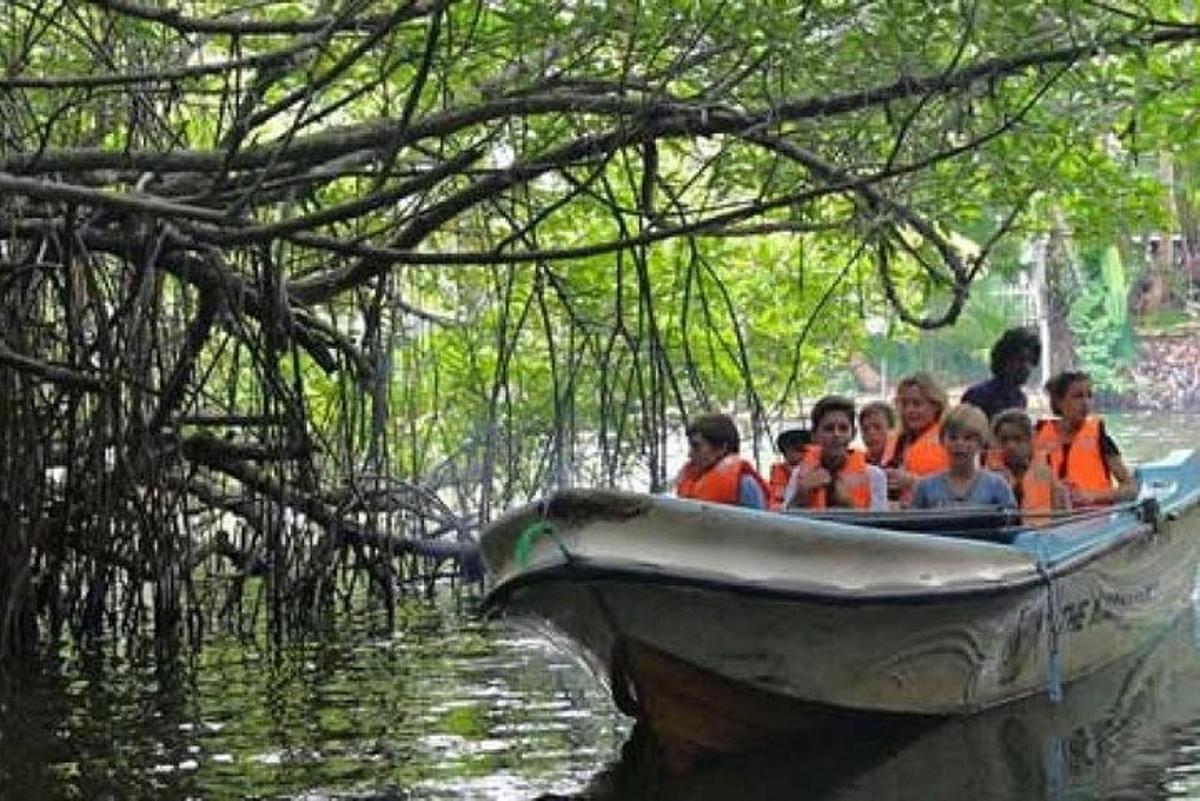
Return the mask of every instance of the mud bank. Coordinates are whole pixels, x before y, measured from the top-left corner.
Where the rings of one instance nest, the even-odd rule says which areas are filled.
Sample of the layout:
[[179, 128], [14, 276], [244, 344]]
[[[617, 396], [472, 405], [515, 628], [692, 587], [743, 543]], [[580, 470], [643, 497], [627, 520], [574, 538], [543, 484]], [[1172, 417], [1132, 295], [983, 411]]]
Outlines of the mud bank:
[[1194, 411], [1200, 410], [1200, 333], [1190, 332], [1182, 334], [1146, 336], [1139, 341], [1139, 355], [1134, 371], [1136, 406], [1147, 409], [1178, 410]]

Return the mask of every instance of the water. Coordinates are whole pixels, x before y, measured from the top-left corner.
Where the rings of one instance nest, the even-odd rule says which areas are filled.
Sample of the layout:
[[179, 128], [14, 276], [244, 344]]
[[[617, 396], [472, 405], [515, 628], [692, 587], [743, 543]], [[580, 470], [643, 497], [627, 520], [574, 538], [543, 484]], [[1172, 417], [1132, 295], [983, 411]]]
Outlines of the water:
[[1153, 459], [1174, 448], [1200, 448], [1200, 415], [1192, 414], [1143, 411], [1106, 415], [1109, 430], [1130, 463]]
[[656, 791], [654, 797], [674, 799], [822, 799], [826, 801], [979, 801], [983, 800], [1200, 798], [1200, 658], [1197, 653], [1197, 622], [1194, 611], [1179, 620], [1151, 650], [1068, 687], [1060, 705], [1038, 697], [981, 715], [883, 739], [794, 747], [719, 761]]
[[[269, 798], [524, 799], [569, 796], [603, 801], [636, 798], [703, 799], [783, 798], [860, 799], [1091, 799], [1200, 798], [1200, 626], [1194, 613], [1183, 617], [1151, 650], [1068, 689], [1065, 703], [1056, 706], [1039, 697], [992, 713], [888, 738], [839, 743], [800, 743], [769, 753], [715, 762], [682, 779], [665, 781], [638, 759], [628, 724], [587, 672], [540, 640], [479, 622], [472, 612], [444, 598], [437, 606], [415, 601], [404, 608], [395, 630], [383, 632], [373, 620], [351, 620], [312, 643], [295, 643], [279, 654], [251, 641], [215, 635], [201, 650], [164, 661], [123, 653], [112, 644], [91, 655], [72, 652], [37, 665], [0, 688], [0, 798]], [[1200, 416], [1135, 414], [1111, 417], [1111, 431], [1132, 462], [1173, 447], [1200, 446]]]
[[521, 798], [579, 787], [620, 748], [629, 726], [611, 711], [591, 676], [552, 652], [542, 641], [484, 629], [478, 620], [455, 609], [413, 602], [393, 633], [373, 635], [371, 621], [361, 620], [312, 644], [297, 643], [273, 655], [253, 643], [217, 637], [197, 653], [160, 668], [153, 659], [127, 660], [112, 652], [60, 663], [50, 672], [0, 694], [0, 798], [226, 798], [230, 797], [377, 798]]

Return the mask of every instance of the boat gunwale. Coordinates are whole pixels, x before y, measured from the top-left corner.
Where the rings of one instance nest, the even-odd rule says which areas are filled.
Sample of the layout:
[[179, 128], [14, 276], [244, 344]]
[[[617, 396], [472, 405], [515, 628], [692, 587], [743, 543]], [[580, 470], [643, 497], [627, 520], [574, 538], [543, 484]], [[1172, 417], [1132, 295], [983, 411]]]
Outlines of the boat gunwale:
[[952, 601], [966, 601], [1025, 591], [1071, 574], [1137, 541], [1153, 530], [1153, 525], [1135, 519], [1135, 524], [1101, 545], [1084, 550], [1044, 569], [1036, 569], [1021, 577], [1002, 581], [964, 583], [931, 589], [838, 590], [824, 586], [819, 589], [799, 586], [785, 587], [713, 574], [688, 573], [645, 564], [612, 564], [573, 554], [571, 560], [528, 569], [514, 575], [489, 590], [482, 601], [485, 612], [493, 610], [518, 591], [530, 585], [559, 581], [580, 581], [593, 582], [611, 580], [723, 592], [743, 596], [844, 606], [881, 605], [922, 605]]
[[[1113, 532], [1052, 559], [1040, 546], [1031, 548], [1028, 537], [1022, 545], [972, 538], [879, 528], [881, 534], [951, 540], [982, 546], [1022, 552], [1033, 560], [1029, 566], [1000, 579], [972, 576], [937, 586], [893, 582], [872, 587], [843, 587], [812, 581], [774, 582], [743, 578], [725, 571], [683, 570], [670, 565], [599, 558], [564, 551], [558, 561], [514, 571], [484, 594], [483, 609], [494, 610], [520, 589], [545, 582], [610, 580], [696, 588], [739, 595], [845, 606], [884, 604], [917, 605], [970, 600], [1026, 591], [1074, 573], [1146, 537], [1155, 536], [1162, 526], [1169, 528], [1200, 509], [1200, 489], [1194, 478], [1165, 497], [1150, 494], [1129, 503], [1108, 508], [1108, 519], [1094, 518], [1091, 524]], [[514, 525], [532, 515], [546, 519], [564, 517], [577, 523], [594, 517], [623, 519], [640, 514], [653, 504], [672, 499], [607, 490], [599, 498], [588, 492], [566, 490], [507, 514], [497, 525]], [[1172, 475], [1177, 467], [1195, 459], [1193, 451], [1173, 451], [1165, 460], [1139, 467], [1147, 473]], [[1068, 516], [1052, 527], [1026, 530], [1051, 546], [1057, 531], [1071, 537], [1083, 520]], [[735, 510], [721, 509], [725, 515]], [[848, 525], [830, 520], [836, 526]], [[1185, 531], [1174, 536], [1189, 536]]]

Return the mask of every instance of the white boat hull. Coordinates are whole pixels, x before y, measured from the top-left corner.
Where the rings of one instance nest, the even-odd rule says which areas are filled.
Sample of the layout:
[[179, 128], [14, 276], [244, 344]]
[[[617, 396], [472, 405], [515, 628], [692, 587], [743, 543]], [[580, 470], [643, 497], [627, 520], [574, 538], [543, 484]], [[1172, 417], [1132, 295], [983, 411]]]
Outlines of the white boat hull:
[[[738, 726], [751, 733], [757, 718], [795, 704], [797, 708], [763, 729], [786, 729], [798, 713], [809, 717], [968, 714], [1062, 686], [1144, 646], [1190, 603], [1200, 542], [1200, 514], [1195, 499], [1176, 494], [1166, 516], [1115, 511], [1070, 523], [1039, 536], [1056, 550], [1053, 560], [1010, 545], [861, 529], [805, 519], [667, 499], [604, 493], [568, 494], [514, 516], [484, 543], [484, 558], [495, 581], [488, 601], [511, 617], [531, 622], [573, 647], [610, 687], [624, 710], [645, 718], [657, 732], [690, 739], [707, 749], [727, 747], [717, 732], [752, 705], [760, 711]], [[696, 715], [714, 696], [728, 697], [720, 714]], [[523, 534], [529, 547], [525, 560], [508, 555]], [[548, 534], [530, 537], [530, 526], [541, 523]]]

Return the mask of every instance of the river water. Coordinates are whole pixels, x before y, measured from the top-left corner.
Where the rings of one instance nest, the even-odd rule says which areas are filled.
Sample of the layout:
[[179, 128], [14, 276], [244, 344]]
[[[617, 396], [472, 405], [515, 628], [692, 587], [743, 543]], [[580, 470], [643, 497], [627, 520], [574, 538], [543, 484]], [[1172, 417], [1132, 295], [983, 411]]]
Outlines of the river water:
[[[470, 597], [407, 604], [391, 630], [370, 619], [348, 619], [318, 640], [273, 650], [254, 640], [215, 635], [199, 651], [168, 659], [126, 652], [115, 644], [82, 654], [74, 649], [31, 666], [0, 687], [0, 799], [160, 798], [519, 799], [570, 797], [601, 800], [638, 798], [701, 799], [785, 798], [856, 799], [1105, 799], [1200, 798], [1200, 618], [1193, 611], [1178, 621], [1152, 649], [1070, 688], [1060, 705], [1039, 697], [990, 713], [886, 739], [801, 746], [711, 763], [681, 779], [665, 781], [644, 767], [631, 744], [630, 727], [587, 672], [540, 640], [479, 620]], [[1110, 417], [1112, 432], [1133, 462], [1173, 447], [1200, 447], [1200, 416], [1136, 414]]]

